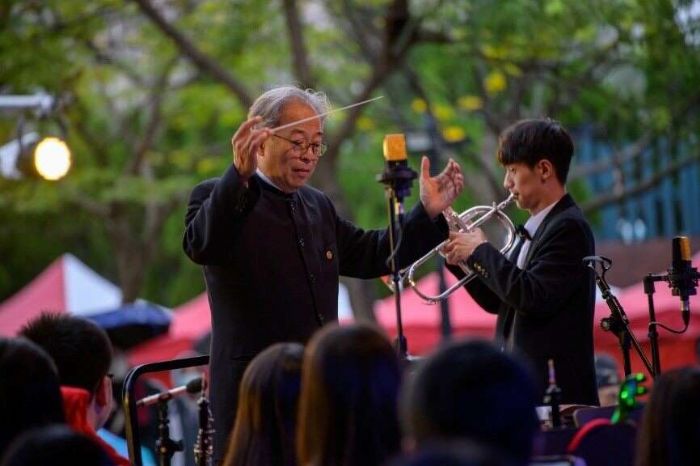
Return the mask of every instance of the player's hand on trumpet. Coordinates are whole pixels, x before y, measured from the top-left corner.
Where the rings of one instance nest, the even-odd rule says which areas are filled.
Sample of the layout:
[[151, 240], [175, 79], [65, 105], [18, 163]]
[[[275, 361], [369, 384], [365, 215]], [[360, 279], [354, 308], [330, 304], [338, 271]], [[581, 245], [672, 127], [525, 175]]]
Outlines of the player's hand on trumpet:
[[468, 232], [450, 232], [448, 240], [442, 249], [445, 259], [449, 265], [457, 265], [467, 259], [479, 245], [487, 241], [486, 237], [480, 227]]

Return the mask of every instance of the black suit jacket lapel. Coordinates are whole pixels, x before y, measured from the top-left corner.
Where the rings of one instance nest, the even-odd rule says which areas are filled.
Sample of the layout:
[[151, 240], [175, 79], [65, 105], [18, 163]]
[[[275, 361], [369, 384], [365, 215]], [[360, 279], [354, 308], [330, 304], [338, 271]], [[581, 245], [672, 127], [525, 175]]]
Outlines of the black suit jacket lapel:
[[568, 193], [562, 197], [547, 215], [535, 233], [528, 250], [525, 262], [525, 267], [529, 263], [543, 236], [547, 228], [548, 223], [560, 213], [566, 209], [574, 205], [574, 201]]

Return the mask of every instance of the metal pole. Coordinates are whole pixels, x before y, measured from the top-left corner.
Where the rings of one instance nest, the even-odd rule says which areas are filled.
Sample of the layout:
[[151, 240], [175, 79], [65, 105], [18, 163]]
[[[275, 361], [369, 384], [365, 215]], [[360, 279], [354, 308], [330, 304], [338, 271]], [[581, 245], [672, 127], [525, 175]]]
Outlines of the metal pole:
[[[438, 130], [434, 116], [430, 112], [426, 112], [426, 127], [431, 143], [431, 148], [427, 152], [432, 167], [438, 166], [442, 158], [444, 143], [441, 135]], [[451, 338], [452, 334], [452, 328], [450, 316], [449, 298], [439, 300], [440, 309], [441, 327], [441, 335], [443, 340], [447, 340]], [[439, 254], [437, 257], [437, 267], [439, 294], [442, 294], [447, 288], [444, 266], [444, 260]]]
[[53, 97], [45, 93], [38, 93], [33, 95], [0, 95], [0, 109], [15, 110], [21, 110], [30, 109], [37, 110], [43, 114], [49, 113], [54, 106], [55, 100]]

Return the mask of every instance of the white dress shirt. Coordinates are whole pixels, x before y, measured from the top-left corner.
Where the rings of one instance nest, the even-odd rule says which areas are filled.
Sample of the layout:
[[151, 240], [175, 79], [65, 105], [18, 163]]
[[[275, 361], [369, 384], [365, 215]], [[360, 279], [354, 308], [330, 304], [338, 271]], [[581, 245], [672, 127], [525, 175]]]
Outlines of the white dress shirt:
[[[547, 215], [552, 209], [558, 201], [556, 201], [545, 208], [535, 215], [530, 217], [526, 222], [524, 226], [531, 238], [534, 238], [536, 232], [539, 227]], [[525, 261], [530, 247], [531, 241], [530, 239], [524, 239], [524, 242], [521, 248], [515, 265], [522, 270], [525, 265]]]

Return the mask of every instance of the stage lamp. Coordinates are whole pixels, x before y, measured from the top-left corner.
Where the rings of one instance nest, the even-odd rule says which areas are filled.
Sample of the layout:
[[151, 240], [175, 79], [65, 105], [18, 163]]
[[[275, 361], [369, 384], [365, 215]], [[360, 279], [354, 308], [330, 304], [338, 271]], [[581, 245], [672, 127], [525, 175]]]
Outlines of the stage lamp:
[[44, 137], [37, 145], [34, 151], [34, 165], [38, 174], [45, 179], [53, 181], [62, 178], [69, 170], [71, 166], [71, 154], [69, 149], [65, 142], [61, 139], [56, 137]]
[[[47, 180], [57, 180], [66, 175], [71, 166], [71, 154], [69, 148], [63, 140], [67, 132], [61, 113], [61, 101], [42, 91], [31, 95], [0, 95], [0, 111], [18, 112], [19, 116], [17, 124], [16, 139], [0, 146], [0, 178], [17, 179], [40, 176]], [[25, 117], [30, 119], [29, 126], [35, 131], [27, 132], [25, 126]], [[54, 135], [50, 137], [42, 136], [47, 134]], [[56, 133], [63, 137], [55, 137]]]

